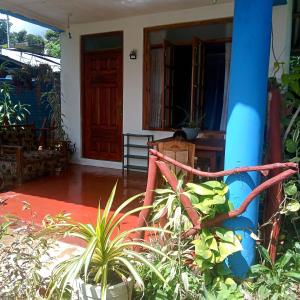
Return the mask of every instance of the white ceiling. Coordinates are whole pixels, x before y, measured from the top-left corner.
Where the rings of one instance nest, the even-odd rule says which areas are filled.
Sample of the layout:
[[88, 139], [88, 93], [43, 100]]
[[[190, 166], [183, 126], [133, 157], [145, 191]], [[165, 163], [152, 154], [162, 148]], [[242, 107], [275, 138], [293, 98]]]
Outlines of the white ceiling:
[[[0, 9], [6, 9], [14, 13], [17, 13], [26, 17], [34, 19], [62, 29], [66, 29], [68, 15], [71, 14], [70, 22], [74, 24], [91, 22], [118, 18], [151, 13], [176, 10], [201, 6], [210, 5], [216, 1], [212, 0], [0, 0]], [[218, 3], [232, 2], [234, 0], [217, 0]]]

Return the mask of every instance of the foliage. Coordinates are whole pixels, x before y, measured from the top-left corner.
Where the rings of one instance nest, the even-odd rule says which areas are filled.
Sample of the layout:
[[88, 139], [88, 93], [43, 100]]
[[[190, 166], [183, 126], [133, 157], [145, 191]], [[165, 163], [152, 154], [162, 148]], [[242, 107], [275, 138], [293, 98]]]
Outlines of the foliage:
[[[225, 259], [234, 253], [242, 250], [239, 238], [232, 230], [226, 228], [215, 227], [207, 229], [203, 229], [197, 238], [192, 242], [195, 246], [195, 261], [203, 274], [206, 286], [211, 287], [212, 290], [221, 290], [221, 285], [229, 282], [234, 283], [229, 269], [224, 264]], [[201, 220], [213, 219], [217, 214], [229, 212], [232, 208], [231, 202], [227, 199], [228, 187], [225, 183], [217, 181], [208, 181], [200, 184], [188, 183], [187, 186], [188, 188], [185, 193], [191, 200], [194, 207], [198, 209]]]
[[206, 285], [211, 285], [211, 283], [213, 287], [218, 287], [221, 278], [227, 276], [231, 274], [230, 270], [223, 265], [224, 260], [229, 256], [234, 253], [238, 251], [242, 250], [242, 248], [238, 238], [235, 236], [234, 232], [223, 228], [216, 228], [212, 230], [207, 229], [203, 229], [200, 234], [198, 239], [193, 242], [195, 245], [195, 255], [196, 253], [195, 261], [204, 275]]
[[[72, 285], [77, 278], [81, 277], [86, 283], [101, 284], [101, 299], [105, 300], [107, 289], [109, 285], [117, 282], [124, 281], [131, 275], [140, 287], [143, 287], [143, 281], [137, 271], [135, 265], [142, 264], [149, 268], [164, 282], [163, 277], [154, 265], [147, 260], [143, 255], [133, 250], [133, 248], [139, 247], [158, 254], [168, 259], [167, 255], [146, 243], [132, 238], [132, 234], [136, 232], [145, 230], [150, 231], [162, 231], [156, 228], [136, 228], [126, 231], [118, 232], [121, 223], [125, 218], [142, 210], [143, 206], [129, 211], [126, 208], [137, 199], [140, 195], [135, 196], [125, 201], [113, 213], [111, 210], [116, 190], [116, 185], [115, 185], [103, 211], [102, 212], [99, 205], [96, 227], [90, 224], [85, 225], [75, 221], [66, 216], [49, 224], [47, 230], [67, 232], [68, 235], [81, 239], [87, 244], [82, 254], [65, 261], [58, 265], [53, 272], [50, 284], [50, 289], [49, 298], [56, 289], [60, 290], [62, 294], [68, 284]], [[119, 214], [124, 210], [126, 210], [120, 218]]]
[[24, 50], [34, 53], [39, 54], [44, 54], [45, 42], [42, 36], [31, 34], [27, 34], [26, 37], [26, 41], [28, 44], [29, 45], [25, 47]]
[[[166, 224], [163, 228], [170, 230], [172, 234], [166, 238], [167, 242], [168, 255], [174, 259], [175, 263], [167, 262], [157, 265], [159, 269], [166, 278], [168, 283], [168, 287], [157, 282], [155, 289], [151, 290], [150, 286], [146, 291], [152, 292], [151, 297], [157, 299], [171, 299], [170, 295], [177, 295], [172, 299], [199, 299], [200, 293], [204, 297], [209, 296], [203, 294], [206, 289], [210, 291], [211, 298], [216, 292], [219, 298], [226, 285], [227, 290], [226, 295], [230, 294], [233, 299], [240, 299], [243, 295], [237, 285], [232, 278], [230, 270], [224, 264], [225, 259], [232, 254], [242, 249], [239, 239], [232, 230], [216, 227], [201, 230], [201, 232], [193, 238], [182, 240], [182, 234], [184, 230], [191, 229], [192, 225], [188, 218], [184, 208], [179, 199], [181, 193], [179, 191], [183, 188], [183, 193], [189, 198], [199, 214], [199, 219], [204, 220], [213, 218], [217, 213], [225, 213], [231, 210], [231, 206], [229, 201], [226, 196], [228, 188], [223, 182], [213, 181], [208, 181], [200, 184], [188, 183], [185, 186], [181, 178], [176, 192], [169, 188], [156, 190], [157, 195], [154, 204], [154, 211], [152, 221], [156, 222], [162, 218], [166, 218]], [[148, 279], [149, 285], [153, 285], [153, 280]], [[151, 278], [151, 274], [147, 274], [147, 278]], [[195, 284], [195, 273], [197, 278]]]
[[147, 259], [158, 269], [165, 279], [164, 283], [155, 276], [154, 272], [142, 266], [138, 270], [145, 284], [145, 290], [136, 292], [134, 299], [154, 299], [158, 300], [173, 299], [199, 299], [200, 295], [204, 296], [204, 285], [203, 278], [198, 269], [195, 269], [188, 263], [194, 260], [192, 249], [189, 249], [187, 244], [182, 241], [178, 245], [178, 237], [173, 234], [167, 237], [168, 243], [162, 245], [161, 241], [153, 240], [151, 242], [153, 246], [159, 249], [171, 258], [171, 260], [161, 259], [161, 257], [152, 252], [147, 255]]
[[37, 54], [44, 54], [45, 45], [45, 41], [43, 37], [39, 35], [32, 34], [28, 34], [26, 30], [22, 30], [18, 32], [11, 32], [10, 35], [10, 42], [13, 47], [22, 50], [30, 52]]
[[[59, 58], [61, 54], [60, 43], [60, 38], [59, 33], [55, 32], [51, 30], [48, 30], [45, 35], [45, 40], [42, 36], [33, 34], [28, 34], [26, 30], [22, 30], [18, 32], [10, 32], [10, 42], [13, 47], [22, 50], [38, 54], [42, 54], [46, 53], [47, 55]], [[0, 19], [0, 45], [7, 46], [7, 19]], [[12, 25], [10, 22], [10, 26]]]
[[33, 87], [32, 78], [33, 80], [32, 75], [30, 72], [30, 68], [26, 66], [23, 67], [19, 69], [13, 69], [9, 71], [9, 72], [12, 77], [13, 85], [17, 87], [18, 89], [21, 88], [25, 88], [32, 89]]
[[47, 238], [42, 238], [36, 239], [33, 233], [28, 233], [28, 227], [14, 232], [13, 241], [11, 244], [1, 246], [0, 249], [0, 298], [11, 299], [36, 299], [37, 291], [41, 289], [46, 289], [47, 283], [40, 273], [43, 266], [42, 259], [45, 255], [50, 257], [48, 253], [51, 243]]
[[274, 263], [272, 261], [266, 249], [261, 246], [258, 246], [258, 250], [262, 261], [262, 263], [251, 267], [250, 279], [253, 281], [249, 285], [249, 290], [252, 292], [253, 296], [259, 299], [299, 299], [300, 293], [300, 244], [296, 243], [293, 249], [287, 250], [287, 252], [283, 255]]
[[[9, 300], [20, 299], [41, 299], [39, 295], [45, 291], [48, 283], [47, 278], [42, 276], [41, 271], [48, 263], [51, 258], [49, 252], [54, 244], [54, 240], [48, 236], [37, 236], [38, 231], [33, 219], [30, 224], [21, 223], [16, 217], [10, 216], [1, 216], [0, 235], [0, 298]], [[30, 205], [24, 201], [23, 210], [31, 210]], [[30, 214], [34, 217], [34, 212]]]
[[199, 128], [199, 123], [193, 122], [195, 121], [192, 121], [185, 123], [183, 127], [190, 128]]
[[[34, 86], [36, 94], [36, 98], [42, 102], [42, 104], [47, 111], [49, 111], [49, 126], [55, 126], [57, 129], [55, 138], [61, 140], [69, 141], [69, 138], [66, 133], [63, 122], [63, 118], [64, 116], [61, 111], [61, 99], [60, 78], [60, 74], [52, 71], [51, 67], [46, 64], [41, 64], [38, 66], [32, 66], [28, 65], [23, 67], [20, 69], [11, 70], [10, 72], [13, 78], [14, 85], [18, 88], [32, 88], [33, 86], [32, 82], [35, 82]], [[75, 151], [75, 146], [70, 144], [70, 151], [73, 152]]]
[[[282, 120], [282, 125], [284, 134], [283, 137], [283, 146], [284, 160], [299, 163], [300, 161], [299, 153], [300, 149], [300, 63], [299, 58], [292, 58], [290, 74], [283, 74], [282, 77], [281, 89], [284, 96], [284, 116]], [[292, 245], [297, 238], [300, 242], [300, 218], [298, 212], [300, 208], [300, 177], [298, 173], [297, 175], [287, 181], [284, 185], [285, 200], [283, 209], [284, 217], [282, 222], [279, 251], [284, 251]]]
[[50, 113], [49, 114], [50, 123], [55, 125], [57, 128], [57, 139], [64, 140], [68, 141], [69, 139], [65, 131], [63, 120], [64, 115], [62, 114], [61, 107], [61, 94], [60, 77], [58, 73], [55, 73], [51, 70], [50, 70], [47, 77], [41, 78], [39, 80], [40, 84], [44, 86], [47, 91], [41, 94], [42, 102], [46, 109], [49, 109]]
[[[7, 43], [7, 19], [0, 19], [0, 45], [8, 44]], [[10, 22], [9, 26], [13, 25]]]
[[47, 91], [42, 93], [41, 96], [42, 103], [49, 112], [50, 126], [55, 126], [56, 128], [55, 137], [56, 139], [68, 142], [68, 150], [71, 155], [76, 151], [76, 145], [71, 143], [69, 136], [66, 132], [63, 117], [64, 119], [64, 115], [61, 110], [61, 103], [62, 99], [61, 94], [60, 78], [60, 74], [53, 72], [49, 66], [47, 71], [39, 72], [42, 76], [38, 76], [36, 81], [38, 86], [43, 86]]
[[14, 104], [10, 96], [11, 90], [11, 86], [5, 83], [2, 83], [0, 87], [0, 124], [8, 124], [10, 125], [24, 122], [30, 113], [28, 109], [30, 105], [24, 104], [23, 104], [19, 101], [18, 103]]
[[204, 298], [200, 298], [200, 299], [211, 300], [229, 300], [227, 299], [234, 300], [238, 300], [251, 299], [251, 297], [245, 289], [241, 284], [239, 285], [231, 279], [229, 278], [224, 282], [220, 282], [219, 284], [219, 288], [217, 291], [213, 290], [207, 290], [206, 288]]
[[47, 55], [54, 57], [60, 58], [61, 54], [60, 39], [60, 35], [59, 33], [52, 30], [48, 30], [45, 35], [46, 42], [45, 43], [45, 51]]
[[27, 32], [26, 30], [22, 30], [18, 32], [12, 32], [10, 35], [10, 39], [11, 43], [15, 45], [15, 44], [20, 43], [25, 43], [26, 41]]

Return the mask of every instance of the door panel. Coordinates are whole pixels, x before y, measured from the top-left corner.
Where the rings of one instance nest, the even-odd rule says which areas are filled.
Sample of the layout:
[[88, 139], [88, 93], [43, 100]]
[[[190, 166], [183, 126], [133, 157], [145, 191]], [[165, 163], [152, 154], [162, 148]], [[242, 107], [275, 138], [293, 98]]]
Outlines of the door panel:
[[84, 111], [83, 130], [83, 154], [86, 158], [117, 161], [121, 161], [122, 153], [122, 84], [123, 77], [122, 73], [122, 51], [119, 49], [84, 54], [84, 88], [83, 107]]

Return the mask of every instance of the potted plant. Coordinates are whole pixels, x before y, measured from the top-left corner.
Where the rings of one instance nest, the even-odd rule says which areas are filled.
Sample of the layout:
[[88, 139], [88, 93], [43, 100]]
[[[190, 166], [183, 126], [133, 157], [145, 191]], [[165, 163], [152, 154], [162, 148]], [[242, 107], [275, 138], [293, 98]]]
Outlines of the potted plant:
[[198, 123], [191, 121], [187, 123], [186, 124], [182, 129], [185, 133], [188, 140], [192, 140], [196, 138], [198, 134], [200, 129]]
[[[71, 287], [73, 299], [118, 299], [123, 300], [131, 299], [131, 293], [134, 281], [139, 287], [143, 287], [143, 281], [138, 272], [136, 266], [144, 265], [151, 269], [163, 282], [164, 279], [156, 267], [143, 256], [144, 255], [134, 250], [144, 248], [149, 252], [153, 252], [168, 259], [166, 255], [143, 241], [134, 239], [133, 234], [138, 231], [144, 230], [162, 232], [160, 228], [136, 228], [124, 231], [120, 231], [120, 225], [123, 220], [129, 216], [138, 212], [145, 208], [139, 207], [128, 211], [128, 206], [138, 199], [141, 195], [135, 196], [123, 202], [115, 211], [111, 211], [116, 189], [115, 185], [103, 211], [101, 210], [99, 205], [97, 220], [95, 226], [74, 221], [68, 216], [64, 216], [48, 225], [47, 230], [52, 230], [57, 233], [66, 231], [69, 236], [75, 237], [85, 242], [86, 246], [81, 254], [64, 261], [56, 266], [52, 274], [49, 287], [48, 298], [51, 299], [52, 294], [58, 291], [61, 298], [67, 287]], [[120, 214], [125, 208], [125, 212], [120, 217]]]

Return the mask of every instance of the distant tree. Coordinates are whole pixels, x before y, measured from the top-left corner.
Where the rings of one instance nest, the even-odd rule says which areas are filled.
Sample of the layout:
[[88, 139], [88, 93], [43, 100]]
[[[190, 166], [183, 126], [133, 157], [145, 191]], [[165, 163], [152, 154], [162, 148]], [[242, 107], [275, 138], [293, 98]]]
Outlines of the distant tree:
[[15, 46], [15, 44], [18, 43], [18, 39], [17, 32], [14, 32], [10, 33], [10, 41], [13, 46], [14, 48]]
[[60, 39], [60, 34], [58, 32], [51, 30], [47, 30], [45, 34], [45, 39], [48, 41], [56, 41]]
[[26, 30], [22, 30], [16, 33], [17, 42], [19, 43], [22, 43], [26, 41], [27, 36], [27, 32]]
[[28, 44], [27, 48], [26, 50], [31, 52], [34, 53], [40, 54], [44, 54], [45, 43], [44, 38], [38, 35], [31, 34], [27, 34], [26, 36], [26, 40]]
[[21, 43], [27, 42], [26, 41], [27, 35], [27, 31], [25, 30], [23, 30], [19, 32], [13, 32], [10, 34], [10, 38], [11, 44], [14, 46], [12, 47], [16, 47], [16, 44]]
[[[0, 45], [8, 44], [7, 43], [7, 20], [5, 19], [0, 19]], [[13, 25], [10, 22], [9, 26]]]
[[46, 54], [50, 56], [59, 58], [61, 56], [60, 39], [60, 35], [59, 33], [52, 30], [47, 30], [45, 36], [46, 41], [45, 44], [45, 50]]

